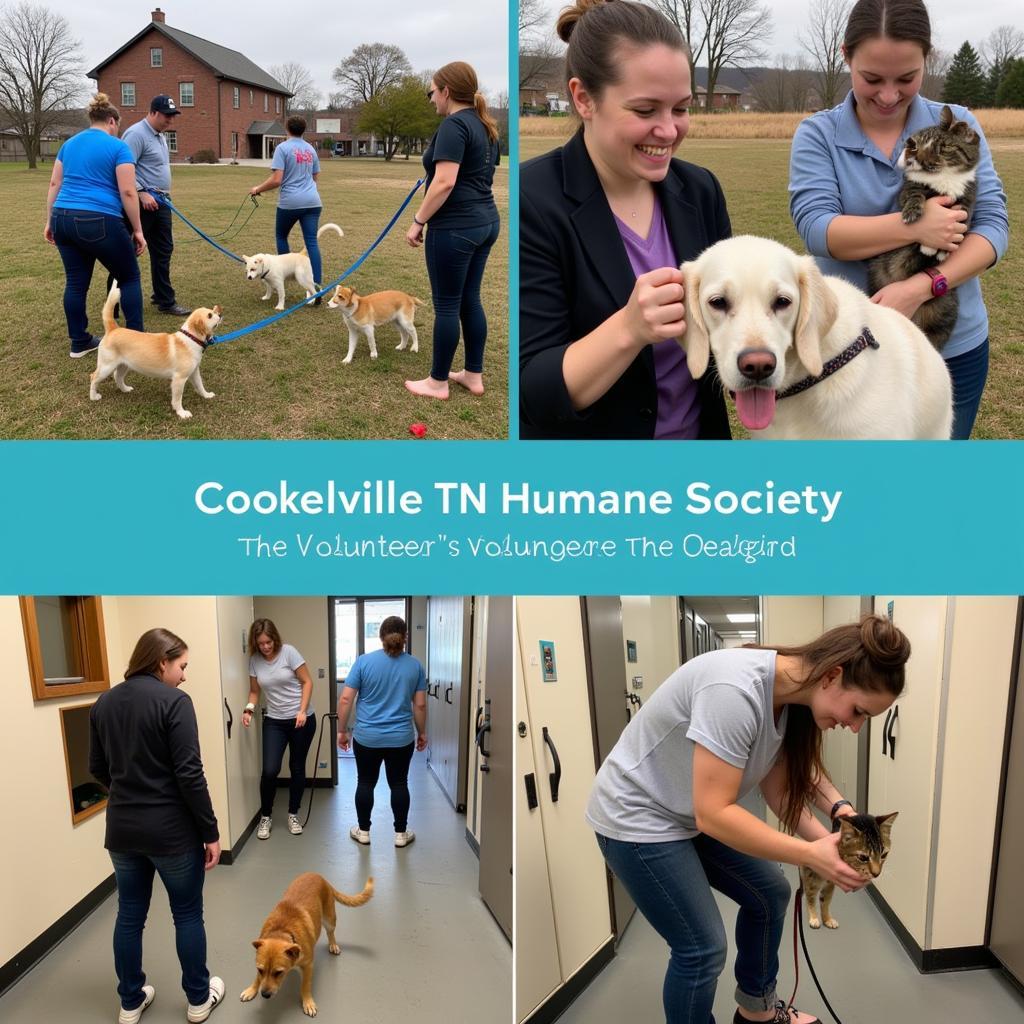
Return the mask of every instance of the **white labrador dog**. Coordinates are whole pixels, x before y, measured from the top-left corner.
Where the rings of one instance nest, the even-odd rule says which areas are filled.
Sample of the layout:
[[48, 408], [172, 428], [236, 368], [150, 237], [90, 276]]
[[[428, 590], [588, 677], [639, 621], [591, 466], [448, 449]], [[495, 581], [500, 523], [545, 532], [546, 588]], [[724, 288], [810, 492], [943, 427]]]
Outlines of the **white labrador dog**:
[[[246, 268], [246, 280], [260, 280], [265, 288], [261, 299], [266, 302], [276, 290], [278, 300], [275, 309], [282, 312], [285, 307], [285, 281], [292, 276], [305, 291], [308, 300], [315, 292], [311, 261], [304, 247], [300, 252], [290, 252], [282, 254], [260, 253], [250, 256], [242, 255]], [[333, 230], [342, 238], [345, 232], [335, 223], [326, 223], [317, 230], [317, 240], [326, 231]]]
[[[773, 240], [751, 236], [739, 236], [716, 243], [694, 260], [682, 265], [686, 296], [686, 331], [681, 340], [692, 377], [701, 377], [713, 352], [723, 386], [734, 395], [738, 417], [756, 439], [950, 439], [952, 419], [952, 387], [945, 361], [919, 329], [904, 315], [871, 302], [864, 293], [840, 278], [822, 276], [811, 256], [800, 256]], [[825, 369], [833, 372], [813, 384]]]

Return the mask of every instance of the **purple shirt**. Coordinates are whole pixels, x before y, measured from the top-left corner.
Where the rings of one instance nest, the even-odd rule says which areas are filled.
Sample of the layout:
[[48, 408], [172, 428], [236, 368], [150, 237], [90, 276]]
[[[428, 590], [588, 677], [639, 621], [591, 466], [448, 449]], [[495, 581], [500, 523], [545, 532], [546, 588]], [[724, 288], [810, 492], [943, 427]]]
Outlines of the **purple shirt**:
[[[654, 439], [697, 439], [699, 427], [699, 407], [697, 387], [689, 372], [683, 347], [671, 339], [653, 345], [658, 403]], [[622, 221], [616, 217], [617, 226], [633, 270], [637, 276], [662, 267], [677, 267], [678, 263], [660, 204], [655, 196], [654, 212], [648, 236], [645, 240]]]

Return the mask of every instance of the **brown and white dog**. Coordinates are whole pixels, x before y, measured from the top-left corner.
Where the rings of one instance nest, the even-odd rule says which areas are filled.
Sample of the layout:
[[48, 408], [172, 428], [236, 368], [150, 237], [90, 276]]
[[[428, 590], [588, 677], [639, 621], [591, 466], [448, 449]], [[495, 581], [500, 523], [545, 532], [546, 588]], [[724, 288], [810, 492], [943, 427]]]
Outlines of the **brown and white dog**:
[[307, 1016], [316, 1016], [317, 1008], [312, 995], [312, 983], [315, 947], [322, 927], [326, 929], [330, 954], [339, 955], [341, 951], [335, 939], [336, 916], [335, 901], [350, 907], [361, 906], [371, 899], [374, 888], [373, 878], [369, 877], [363, 891], [358, 895], [350, 896], [336, 890], [319, 874], [308, 872], [295, 878], [264, 923], [259, 938], [252, 943], [256, 950], [256, 979], [240, 996], [241, 1001], [250, 1001], [258, 994], [270, 999], [279, 989], [289, 971], [296, 967], [302, 970], [301, 989], [302, 1009]]
[[134, 389], [124, 381], [126, 371], [131, 370], [150, 376], [168, 378], [171, 382], [172, 407], [181, 419], [191, 418], [192, 413], [181, 406], [185, 381], [190, 381], [202, 398], [211, 399], [216, 395], [205, 389], [199, 371], [202, 356], [222, 318], [221, 306], [194, 309], [180, 329], [171, 333], [156, 333], [140, 332], [119, 326], [113, 317], [114, 306], [120, 301], [120, 291], [115, 282], [104, 304], [102, 314], [105, 333], [97, 350], [97, 367], [90, 377], [90, 397], [94, 402], [102, 399], [97, 386], [113, 374], [117, 387], [126, 394]]
[[[261, 300], [266, 301], [271, 297], [272, 291], [276, 290], [278, 301], [275, 309], [282, 312], [285, 307], [285, 281], [293, 276], [301, 287], [305, 289], [307, 299], [312, 297], [315, 291], [311, 262], [305, 248], [299, 252], [290, 252], [282, 254], [260, 253], [250, 256], [243, 255], [242, 259], [246, 262], [246, 280], [260, 280], [265, 288]], [[343, 230], [335, 223], [326, 223], [317, 230], [317, 240], [325, 231], [334, 230], [340, 238], [344, 236]]]
[[352, 289], [339, 284], [328, 304], [328, 308], [341, 310], [348, 328], [349, 344], [347, 355], [343, 360], [345, 364], [352, 362], [359, 335], [365, 337], [368, 343], [371, 358], [377, 359], [374, 328], [392, 321], [398, 326], [402, 338], [395, 350], [402, 351], [410, 341], [410, 352], [418, 353], [418, 337], [414, 320], [416, 308], [425, 304], [421, 300], [398, 290], [388, 290], [361, 296]]

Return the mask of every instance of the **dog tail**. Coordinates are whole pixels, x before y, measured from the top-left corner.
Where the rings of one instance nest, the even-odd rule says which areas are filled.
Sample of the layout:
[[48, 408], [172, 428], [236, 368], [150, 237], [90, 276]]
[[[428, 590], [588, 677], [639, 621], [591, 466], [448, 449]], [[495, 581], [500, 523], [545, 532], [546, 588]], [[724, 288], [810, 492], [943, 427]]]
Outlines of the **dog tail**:
[[320, 227], [317, 232], [317, 239], [319, 240], [323, 233], [329, 230], [333, 230], [337, 233], [339, 237], [344, 237], [344, 232], [340, 227], [332, 222], [328, 222]]
[[373, 895], [374, 889], [374, 879], [370, 875], [363, 890], [360, 894], [352, 896], [341, 892], [331, 887], [335, 900], [345, 906], [354, 907], [363, 905], [369, 901]]
[[104, 304], [102, 311], [102, 319], [104, 326], [105, 333], [109, 333], [117, 328], [118, 324], [114, 319], [113, 313], [115, 306], [119, 303], [121, 295], [116, 280], [112, 284], [111, 290]]
[[414, 296], [410, 296], [415, 307], [419, 307], [425, 305], [424, 301]]

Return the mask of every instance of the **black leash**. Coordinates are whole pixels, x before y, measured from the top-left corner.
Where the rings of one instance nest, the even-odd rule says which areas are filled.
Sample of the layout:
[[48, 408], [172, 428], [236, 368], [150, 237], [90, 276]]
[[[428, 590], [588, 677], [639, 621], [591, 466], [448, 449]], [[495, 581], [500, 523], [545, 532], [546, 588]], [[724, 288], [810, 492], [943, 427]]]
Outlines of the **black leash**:
[[[259, 207], [257, 197], [253, 195], [247, 195], [242, 201], [228, 225], [220, 232], [208, 235], [207, 238], [219, 238], [223, 241], [233, 240], [240, 234]], [[232, 235], [228, 235], [248, 199], [252, 201], [252, 208], [245, 219], [238, 227]], [[201, 236], [185, 238], [174, 244], [189, 244], [201, 240]]]
[[329, 712], [322, 715], [321, 722], [321, 727], [316, 750], [314, 762], [314, 771], [310, 787], [310, 793], [306, 816], [302, 823], [304, 829], [310, 817], [314, 794], [316, 789], [315, 785], [319, 763], [319, 756], [325, 727], [328, 721], [336, 722], [338, 716], [336, 712]]
[[801, 884], [794, 897], [794, 921], [793, 942], [795, 977], [795, 985], [787, 1009], [792, 1010], [799, 982], [799, 959], [797, 947], [797, 931], [805, 959], [818, 992], [822, 999], [835, 1024], [841, 1024], [841, 1022], [827, 999], [815, 972], [810, 958], [807, 949], [801, 912], [801, 904], [803, 896], [803, 889]]

